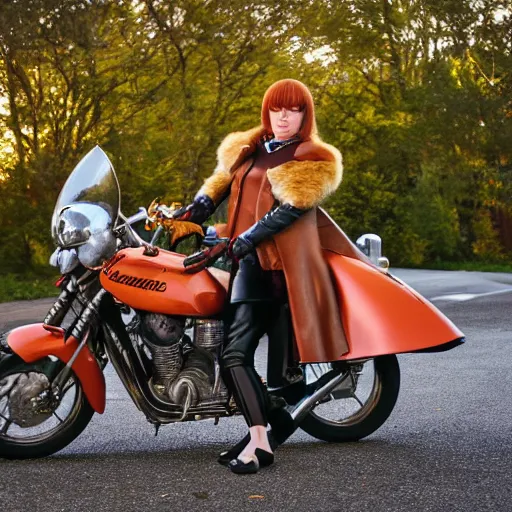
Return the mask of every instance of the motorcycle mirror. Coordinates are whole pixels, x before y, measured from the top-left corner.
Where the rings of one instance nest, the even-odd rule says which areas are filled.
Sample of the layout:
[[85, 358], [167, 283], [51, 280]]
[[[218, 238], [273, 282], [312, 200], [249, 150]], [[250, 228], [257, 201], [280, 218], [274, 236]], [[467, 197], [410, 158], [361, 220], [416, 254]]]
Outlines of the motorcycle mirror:
[[380, 236], [371, 233], [367, 233], [359, 237], [356, 242], [357, 247], [377, 266], [385, 269], [389, 268], [389, 260], [385, 257], [382, 256], [382, 240]]
[[380, 257], [377, 262], [377, 266], [384, 269], [384, 270], [388, 270], [390, 266], [390, 263], [388, 258], [386, 257]]

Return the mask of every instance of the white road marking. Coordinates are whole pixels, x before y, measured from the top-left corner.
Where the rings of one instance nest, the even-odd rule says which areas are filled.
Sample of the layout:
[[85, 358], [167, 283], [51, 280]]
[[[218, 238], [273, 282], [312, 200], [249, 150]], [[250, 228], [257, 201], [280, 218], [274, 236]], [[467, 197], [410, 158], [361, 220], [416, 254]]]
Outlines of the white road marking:
[[428, 299], [431, 301], [441, 300], [452, 301], [459, 301], [459, 302], [471, 300], [477, 298], [489, 296], [498, 295], [504, 294], [512, 292], [512, 288], [508, 288], [501, 290], [490, 292], [476, 294], [462, 293], [443, 295], [435, 297]]

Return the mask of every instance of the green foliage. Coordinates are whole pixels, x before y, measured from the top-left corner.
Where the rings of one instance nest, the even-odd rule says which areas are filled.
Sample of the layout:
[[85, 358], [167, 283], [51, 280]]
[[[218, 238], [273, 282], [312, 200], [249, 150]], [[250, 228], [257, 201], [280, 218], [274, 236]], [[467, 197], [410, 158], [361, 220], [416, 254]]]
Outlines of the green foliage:
[[503, 249], [500, 243], [498, 234], [492, 224], [490, 213], [486, 210], [479, 212], [479, 216], [474, 219], [473, 228], [475, 235], [475, 240], [472, 244], [473, 252], [478, 260], [483, 261], [491, 261], [496, 262], [505, 261], [506, 259]]
[[19, 274], [10, 274], [0, 275], [0, 302], [9, 302], [19, 300], [29, 300], [41, 298], [57, 296], [59, 291], [55, 286], [57, 278], [56, 274], [50, 275], [48, 271], [45, 267], [44, 269], [37, 269], [38, 272]]
[[45, 262], [53, 249], [48, 227], [56, 198], [67, 176], [83, 155], [97, 143], [109, 154], [121, 183], [123, 212], [129, 214], [159, 195], [166, 201], [188, 201], [215, 167], [215, 148], [229, 131], [246, 129], [259, 124], [261, 99], [266, 88], [277, 79], [291, 77], [304, 81], [311, 89], [316, 102], [318, 125], [323, 138], [343, 151], [345, 171], [344, 183], [325, 206], [352, 239], [367, 231], [381, 234], [385, 252], [396, 265], [424, 265], [461, 260], [500, 261], [510, 257], [512, 247], [496, 223], [496, 211], [512, 213], [512, 110], [511, 0], [403, 1], [270, 0], [265, 3], [243, 0], [205, 2], [198, 0], [156, 1], [17, 0], [1, 4], [0, 22], [0, 272], [25, 272]]
[[409, 212], [407, 226], [417, 235], [424, 245], [423, 258], [412, 263], [420, 264], [426, 261], [432, 261], [436, 259], [449, 260], [456, 256], [460, 240], [460, 231], [458, 215], [455, 205], [442, 195], [442, 188], [436, 178], [437, 174], [437, 168], [432, 168], [425, 171], [423, 175], [419, 178], [415, 188], [405, 202]]

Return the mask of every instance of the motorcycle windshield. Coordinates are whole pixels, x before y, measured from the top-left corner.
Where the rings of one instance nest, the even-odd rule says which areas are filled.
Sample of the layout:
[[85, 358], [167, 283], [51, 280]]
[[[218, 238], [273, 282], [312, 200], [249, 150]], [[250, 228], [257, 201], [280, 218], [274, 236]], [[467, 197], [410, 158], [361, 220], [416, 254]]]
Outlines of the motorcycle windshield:
[[109, 159], [100, 147], [97, 146], [84, 156], [71, 173], [59, 195], [54, 211], [54, 219], [58, 218], [63, 209], [77, 203], [86, 203], [98, 205], [107, 211], [115, 224], [118, 218], [120, 207], [120, 187], [113, 167]]

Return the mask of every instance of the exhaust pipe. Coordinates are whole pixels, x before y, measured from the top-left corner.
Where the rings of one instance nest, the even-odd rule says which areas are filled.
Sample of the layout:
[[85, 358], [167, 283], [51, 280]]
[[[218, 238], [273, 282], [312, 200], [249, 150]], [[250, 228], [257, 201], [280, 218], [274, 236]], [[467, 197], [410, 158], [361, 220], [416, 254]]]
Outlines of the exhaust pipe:
[[297, 429], [301, 422], [310, 411], [314, 407], [316, 403], [327, 395], [347, 377], [349, 372], [344, 372], [336, 375], [331, 379], [326, 382], [326, 383], [316, 390], [310, 395], [303, 398], [290, 412], [292, 418]]
[[[296, 406], [292, 408], [288, 406], [278, 409], [274, 414], [274, 423], [269, 414], [269, 422], [272, 428], [269, 433], [271, 448], [275, 448], [286, 441], [297, 429], [304, 418], [314, 407], [318, 401], [322, 399], [346, 379], [350, 372], [346, 371], [342, 373], [332, 371], [325, 374], [316, 382], [310, 386], [315, 390], [312, 393], [305, 396]], [[331, 373], [336, 373], [333, 377], [329, 378]]]

